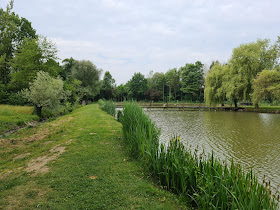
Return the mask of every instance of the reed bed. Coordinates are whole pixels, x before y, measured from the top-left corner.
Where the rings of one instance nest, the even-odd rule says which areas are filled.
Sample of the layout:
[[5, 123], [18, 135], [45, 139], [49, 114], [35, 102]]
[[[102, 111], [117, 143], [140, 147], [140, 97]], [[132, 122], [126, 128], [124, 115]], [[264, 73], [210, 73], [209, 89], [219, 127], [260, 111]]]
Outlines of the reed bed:
[[153, 177], [155, 181], [166, 189], [180, 195], [190, 204], [195, 208], [204, 209], [276, 209], [278, 205], [276, 194], [272, 196], [270, 187], [259, 183], [252, 171], [246, 173], [240, 166], [232, 161], [229, 165], [223, 163], [213, 155], [207, 156], [203, 154], [198, 154], [185, 147], [178, 136], [173, 137], [167, 146], [163, 144], [159, 145], [159, 137], [160, 131], [151, 120], [138, 105], [132, 102], [128, 102], [124, 104], [124, 108], [121, 119], [123, 127], [124, 140], [132, 157], [139, 159], [142, 163], [146, 171]]
[[115, 116], [116, 112], [115, 109], [116, 111], [116, 106], [114, 102], [112, 100], [104, 101], [101, 99], [97, 101], [99, 102], [98, 103], [102, 110], [113, 116]]

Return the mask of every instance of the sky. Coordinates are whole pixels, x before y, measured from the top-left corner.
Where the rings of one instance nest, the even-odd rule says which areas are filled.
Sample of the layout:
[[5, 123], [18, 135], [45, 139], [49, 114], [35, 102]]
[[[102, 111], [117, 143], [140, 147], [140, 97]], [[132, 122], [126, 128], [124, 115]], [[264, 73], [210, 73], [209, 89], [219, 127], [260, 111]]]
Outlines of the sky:
[[[187, 63], [193, 63], [199, 60], [209, 67], [212, 60], [218, 60], [223, 63], [228, 61], [233, 49], [244, 43], [254, 42], [258, 39], [268, 38], [274, 43], [279, 35], [280, 15], [280, 0], [274, 0], [190, 0], [79, 0], [14, 0], [14, 12], [30, 21], [38, 34], [45, 36], [57, 45], [58, 55], [61, 60], [72, 57], [77, 60], [90, 60], [99, 68], [110, 72], [118, 85], [131, 79], [135, 72], [140, 72], [146, 76], [151, 72], [165, 72], [172, 68], [179, 68]], [[0, 6], [5, 7], [9, 0], [0, 0]]]

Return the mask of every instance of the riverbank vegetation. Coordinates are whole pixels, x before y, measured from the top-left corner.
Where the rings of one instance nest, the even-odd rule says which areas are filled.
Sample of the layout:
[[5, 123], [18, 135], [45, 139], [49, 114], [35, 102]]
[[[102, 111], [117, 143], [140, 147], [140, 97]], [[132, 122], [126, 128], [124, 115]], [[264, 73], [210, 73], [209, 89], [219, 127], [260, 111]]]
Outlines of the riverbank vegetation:
[[260, 184], [252, 172], [244, 172], [240, 166], [232, 162], [228, 165], [215, 158], [213, 154], [209, 156], [191, 151], [183, 145], [179, 136], [174, 136], [170, 141], [168, 145], [159, 144], [159, 131], [155, 125], [143, 111], [140, 107], [133, 103], [126, 103], [124, 107], [122, 119], [124, 140], [131, 156], [139, 160], [145, 169], [154, 179], [156, 183], [161, 185], [163, 188], [180, 195], [191, 205], [196, 208], [203, 209], [276, 209], [277, 206], [276, 195], [271, 195], [270, 188]]
[[123, 143], [122, 126], [111, 116], [100, 110], [96, 104], [91, 104], [75, 110], [71, 113], [40, 125], [23, 129], [0, 140], [0, 209], [7, 209], [82, 209], [186, 209], [176, 196], [154, 185], [145, 174], [138, 161], [130, 158]]
[[4, 133], [14, 129], [25, 125], [29, 122], [35, 121], [39, 120], [38, 116], [34, 115], [33, 114], [33, 107], [25, 106], [18, 106], [4, 105], [0, 105], [0, 136]]

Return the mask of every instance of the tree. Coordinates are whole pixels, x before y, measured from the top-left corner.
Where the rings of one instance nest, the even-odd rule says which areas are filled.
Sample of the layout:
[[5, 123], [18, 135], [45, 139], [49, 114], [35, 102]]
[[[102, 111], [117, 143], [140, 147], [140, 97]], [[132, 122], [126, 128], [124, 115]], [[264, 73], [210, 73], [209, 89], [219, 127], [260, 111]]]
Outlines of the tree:
[[129, 96], [132, 98], [137, 100], [138, 101], [144, 99], [144, 95], [147, 89], [147, 80], [144, 76], [144, 75], [139, 72], [140, 73], [135, 73], [132, 78], [128, 83], [129, 91]]
[[202, 100], [203, 98], [203, 90], [204, 82], [203, 71], [203, 67], [204, 65], [199, 61], [198, 61], [194, 64], [187, 64], [183, 67], [180, 68], [181, 76], [181, 82], [182, 84], [181, 91], [186, 94], [189, 99], [194, 100]]
[[117, 101], [122, 101], [126, 100], [126, 99], [128, 95], [128, 87], [125, 85], [122, 84], [116, 87], [116, 97]]
[[102, 70], [97, 68], [91, 61], [81, 60], [83, 61], [76, 61], [75, 59], [71, 72], [71, 77], [81, 81], [81, 85], [83, 89], [84, 93], [83, 99], [86, 100], [93, 100], [96, 94], [98, 94], [100, 90], [100, 81], [99, 81]]
[[175, 101], [177, 97], [176, 92], [179, 84], [180, 78], [179, 73], [176, 68], [175, 68], [168, 70], [165, 75], [166, 83], [169, 88], [169, 103], [171, 99], [171, 91], [173, 87], [174, 93], [175, 99], [174, 97]]
[[29, 89], [24, 89], [22, 92], [23, 96], [30, 102], [35, 105], [35, 111], [37, 115], [41, 118], [42, 116], [42, 108], [44, 107], [55, 108], [60, 104], [60, 100], [64, 99], [65, 97], [65, 93], [63, 89], [63, 82], [62, 80], [58, 78], [56, 79], [50, 76], [47, 72], [39, 71], [36, 76], [35, 80], [30, 84]]
[[[150, 100], [157, 101], [160, 99], [160, 91], [162, 91], [162, 84], [160, 83], [164, 82], [162, 80], [162, 74], [164, 78], [164, 74], [163, 73], [159, 73], [157, 72], [153, 74], [153, 71], [151, 71], [148, 78], [147, 79], [147, 90], [145, 94]], [[163, 86], [163, 90], [164, 92], [164, 88]]]
[[207, 73], [205, 81], [204, 97], [206, 102], [206, 104], [210, 105], [213, 104], [221, 103], [223, 104], [226, 98], [226, 94], [223, 87], [224, 77], [225, 79], [226, 65], [224, 66], [223, 67], [220, 63], [216, 62]]
[[280, 72], [276, 70], [264, 70], [258, 74], [256, 78], [256, 79], [253, 80], [253, 88], [254, 90], [252, 94], [252, 98], [256, 109], [258, 109], [258, 105], [259, 101], [263, 100], [267, 97], [270, 96], [274, 99], [276, 99], [280, 100]]
[[13, 70], [11, 83], [13, 92], [19, 91], [24, 88], [28, 88], [30, 82], [31, 82], [35, 79], [37, 72], [42, 71], [48, 72], [52, 76], [57, 76], [59, 71], [60, 71], [60, 67], [58, 62], [56, 62], [57, 57], [56, 55], [57, 51], [55, 45], [43, 37], [37, 39], [33, 39], [25, 38], [21, 44], [18, 48], [12, 61], [12, 66]]
[[0, 7], [0, 30], [1, 31], [0, 36], [0, 81], [6, 86], [10, 81], [11, 77], [10, 73], [12, 72], [10, 67], [11, 61], [13, 59], [14, 53], [25, 38], [37, 38], [36, 31], [32, 27], [30, 22], [26, 18], [21, 18], [12, 11], [13, 7], [13, 1], [9, 1], [11, 2], [7, 6], [5, 11]]
[[[252, 84], [252, 80], [256, 77], [258, 73], [265, 69], [269, 70], [273, 69], [279, 65], [278, 61], [279, 57], [279, 47], [277, 43], [270, 45], [270, 41], [266, 39], [258, 41], [247, 44], [242, 44], [238, 47], [233, 50], [232, 56], [229, 62], [230, 66], [229, 78], [227, 82], [227, 98], [235, 101], [236, 106], [238, 100], [251, 100], [251, 95], [253, 91]], [[232, 92], [234, 94], [228, 94]]]
[[71, 58], [67, 59], [69, 58], [63, 60], [63, 62], [62, 60], [63, 65], [62, 69], [59, 74], [64, 80], [71, 75], [71, 71], [74, 64], [74, 60], [75, 61], [71, 56]]
[[109, 71], [106, 71], [104, 75], [104, 76], [101, 87], [100, 91], [100, 95], [102, 99], [103, 98], [107, 100], [110, 99], [112, 99], [114, 95], [115, 83], [115, 81]]

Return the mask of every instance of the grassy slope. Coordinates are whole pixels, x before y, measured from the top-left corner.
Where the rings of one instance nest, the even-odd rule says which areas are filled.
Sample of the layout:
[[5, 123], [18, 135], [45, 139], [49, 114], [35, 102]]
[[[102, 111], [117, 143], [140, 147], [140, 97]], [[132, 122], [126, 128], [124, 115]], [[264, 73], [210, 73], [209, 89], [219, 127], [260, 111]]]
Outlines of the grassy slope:
[[[130, 159], [122, 144], [122, 137], [121, 124], [117, 122], [110, 116], [98, 109], [96, 105], [90, 105], [77, 110], [70, 114], [36, 128], [27, 128], [9, 137], [10, 139], [0, 140], [0, 208], [7, 208], [14, 209], [39, 207], [45, 209], [60, 209], [81, 208], [97, 209], [101, 208], [114, 209], [118, 208], [125, 209], [143, 208], [146, 209], [176, 209], [185, 208], [185, 206], [179, 203], [175, 195], [160, 189], [152, 184], [150, 180], [144, 176], [142, 169], [138, 164], [138, 162]], [[31, 160], [45, 155], [50, 156], [52, 149], [58, 145], [66, 147], [66, 151], [60, 155], [57, 159], [48, 163], [49, 173], [37, 173], [24, 171]], [[20, 154], [28, 154], [20, 158]]]
[[36, 120], [38, 120], [38, 118], [36, 115], [32, 115], [33, 111], [33, 107], [23, 106], [16, 106], [4, 105], [0, 105], [0, 135], [5, 132], [14, 128], [18, 126], [21, 126], [28, 122]]

